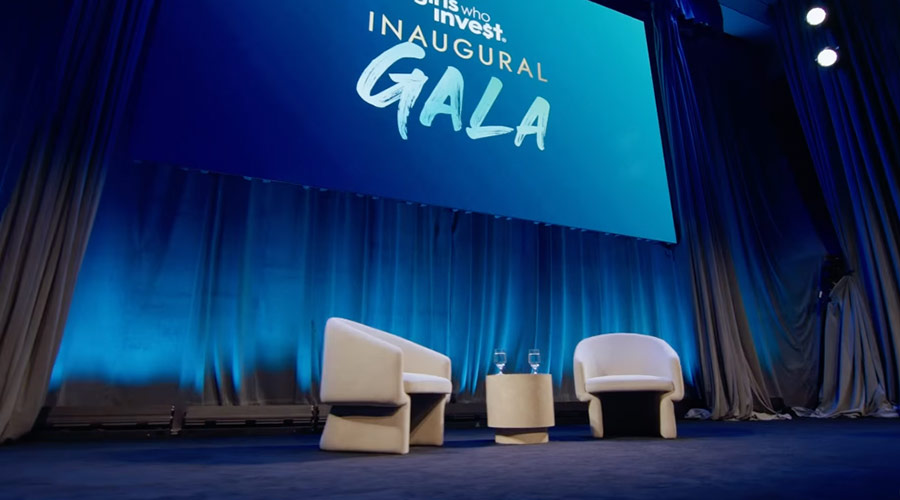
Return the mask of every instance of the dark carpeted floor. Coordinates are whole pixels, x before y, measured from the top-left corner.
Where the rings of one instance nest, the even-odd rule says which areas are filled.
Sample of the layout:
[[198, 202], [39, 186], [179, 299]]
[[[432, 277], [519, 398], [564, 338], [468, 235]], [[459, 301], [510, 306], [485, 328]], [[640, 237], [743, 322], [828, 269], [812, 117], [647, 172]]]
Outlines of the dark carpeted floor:
[[130, 498], [222, 498], [299, 499], [329, 497], [376, 498], [632, 498], [900, 498], [900, 421], [867, 419], [821, 421], [804, 419], [784, 422], [679, 422], [678, 440], [639, 438], [590, 439], [587, 426], [565, 426], [552, 429], [550, 444], [523, 446], [495, 446], [491, 429], [448, 430], [444, 448], [414, 448], [408, 456], [321, 452], [317, 447], [317, 435], [181, 438], [137, 441], [71, 442], [29, 442], [0, 447], [0, 498]]

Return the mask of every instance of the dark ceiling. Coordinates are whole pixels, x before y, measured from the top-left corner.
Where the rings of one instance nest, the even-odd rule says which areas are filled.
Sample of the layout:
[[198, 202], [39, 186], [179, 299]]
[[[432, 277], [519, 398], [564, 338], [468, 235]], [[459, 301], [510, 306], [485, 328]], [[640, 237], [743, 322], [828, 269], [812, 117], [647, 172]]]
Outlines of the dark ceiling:
[[778, 0], [718, 0], [722, 10], [724, 29], [726, 33], [742, 38], [760, 41], [769, 41], [775, 36], [767, 16], [767, 11], [770, 5], [776, 3]]

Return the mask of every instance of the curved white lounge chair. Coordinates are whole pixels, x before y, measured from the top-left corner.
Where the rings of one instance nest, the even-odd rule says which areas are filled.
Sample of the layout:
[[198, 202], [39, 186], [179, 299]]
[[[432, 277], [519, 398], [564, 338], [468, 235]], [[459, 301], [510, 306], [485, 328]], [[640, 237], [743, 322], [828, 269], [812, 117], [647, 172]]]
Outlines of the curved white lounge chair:
[[319, 446], [324, 450], [377, 452], [407, 454], [410, 444], [442, 446], [443, 442], [445, 406], [452, 390], [450, 358], [439, 353], [392, 334], [342, 318], [331, 318], [326, 322], [320, 396], [321, 402], [331, 405]]
[[683, 399], [684, 388], [679, 356], [664, 340], [647, 335], [628, 333], [610, 333], [587, 338], [578, 343], [574, 355], [574, 379], [576, 394], [580, 401], [589, 402], [589, 418], [593, 436], [601, 439], [604, 434], [601, 402], [598, 395], [607, 392], [638, 391], [650, 391], [659, 393], [659, 433], [664, 438], [675, 438], [677, 434], [673, 402]]

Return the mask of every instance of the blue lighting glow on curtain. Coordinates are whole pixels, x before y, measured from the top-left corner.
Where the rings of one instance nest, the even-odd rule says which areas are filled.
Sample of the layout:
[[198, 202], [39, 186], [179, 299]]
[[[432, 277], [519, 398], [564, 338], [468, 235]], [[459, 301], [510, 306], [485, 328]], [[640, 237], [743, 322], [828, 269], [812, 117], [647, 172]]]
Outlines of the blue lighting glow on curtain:
[[64, 381], [89, 380], [124, 386], [176, 383], [206, 401], [233, 404], [313, 401], [319, 372], [324, 323], [331, 315], [350, 318], [396, 333], [451, 356], [458, 401], [481, 399], [494, 347], [508, 350], [509, 371], [525, 371], [527, 349], [537, 347], [544, 353], [541, 371], [553, 374], [559, 400], [571, 398], [571, 361], [575, 344], [582, 338], [604, 332], [629, 331], [652, 333], [668, 341], [680, 354], [688, 383], [697, 375], [688, 282], [668, 248], [660, 244], [417, 205], [155, 165], [135, 165], [110, 172], [52, 379], [52, 389], [61, 389]]

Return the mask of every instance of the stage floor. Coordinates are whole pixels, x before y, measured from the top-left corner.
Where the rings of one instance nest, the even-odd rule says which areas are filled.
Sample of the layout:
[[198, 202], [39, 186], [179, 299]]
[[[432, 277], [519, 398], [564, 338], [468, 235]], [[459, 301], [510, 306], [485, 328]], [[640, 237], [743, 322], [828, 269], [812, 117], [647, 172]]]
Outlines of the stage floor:
[[354, 498], [510, 498], [515, 500], [549, 498], [812, 498], [900, 498], [900, 421], [871, 419], [821, 421], [804, 419], [774, 422], [711, 422], [679, 421], [679, 439], [637, 438], [591, 439], [588, 426], [562, 426], [551, 429], [551, 443], [520, 446], [494, 444], [491, 429], [450, 429], [443, 448], [416, 447], [406, 456], [323, 452], [317, 449], [318, 434], [303, 434], [231, 437], [186, 437], [122, 441], [28, 442], [0, 447], [0, 498], [33, 499], [115, 498], [120, 499], [178, 498], [184, 499], [219, 498], [301, 499], [331, 497]]

